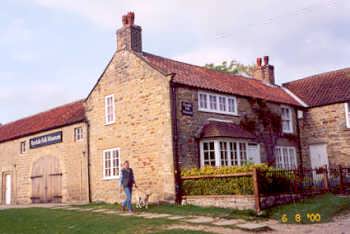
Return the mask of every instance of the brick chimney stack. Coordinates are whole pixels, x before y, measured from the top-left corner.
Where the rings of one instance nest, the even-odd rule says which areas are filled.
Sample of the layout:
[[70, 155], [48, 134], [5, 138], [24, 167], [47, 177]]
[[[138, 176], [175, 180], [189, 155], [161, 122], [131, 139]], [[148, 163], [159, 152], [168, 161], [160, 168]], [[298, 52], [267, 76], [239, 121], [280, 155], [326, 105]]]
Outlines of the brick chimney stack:
[[275, 83], [274, 70], [274, 66], [270, 65], [269, 62], [269, 58], [268, 56], [264, 56], [263, 61], [264, 59], [264, 63], [262, 66], [262, 58], [257, 58], [257, 61], [256, 68], [253, 74], [253, 77], [256, 79], [266, 82], [266, 83], [274, 85]]
[[126, 15], [122, 16], [122, 22], [123, 24], [122, 28], [118, 29], [116, 35], [117, 33], [117, 50], [124, 50], [122, 49], [132, 50], [138, 53], [142, 53], [142, 28], [139, 26], [134, 24], [135, 19], [135, 15], [134, 12], [130, 12]]

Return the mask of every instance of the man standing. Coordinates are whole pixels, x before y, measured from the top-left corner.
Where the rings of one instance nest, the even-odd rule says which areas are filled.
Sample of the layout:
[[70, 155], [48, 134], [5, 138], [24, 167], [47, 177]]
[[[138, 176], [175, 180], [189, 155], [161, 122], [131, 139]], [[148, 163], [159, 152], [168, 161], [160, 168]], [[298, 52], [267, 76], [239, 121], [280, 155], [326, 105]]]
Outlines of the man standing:
[[124, 190], [126, 197], [125, 201], [123, 201], [122, 206], [123, 211], [127, 210], [125, 209], [127, 208], [129, 212], [132, 212], [132, 203], [131, 205], [132, 197], [132, 189], [134, 184], [136, 189], [137, 188], [134, 177], [133, 171], [129, 166], [129, 162], [127, 161], [126, 160], [123, 164], [123, 169], [121, 170], [120, 185], [120, 190], [124, 189]]

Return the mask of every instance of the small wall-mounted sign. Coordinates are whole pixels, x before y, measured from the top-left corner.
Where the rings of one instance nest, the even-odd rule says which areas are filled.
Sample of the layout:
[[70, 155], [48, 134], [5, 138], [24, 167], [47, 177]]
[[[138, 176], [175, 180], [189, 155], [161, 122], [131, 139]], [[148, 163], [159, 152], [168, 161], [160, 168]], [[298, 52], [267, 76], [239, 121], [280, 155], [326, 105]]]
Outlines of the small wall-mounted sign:
[[182, 108], [181, 110], [183, 115], [187, 115], [192, 116], [193, 114], [193, 104], [188, 102], [182, 102]]
[[29, 140], [30, 146], [31, 150], [32, 149], [36, 148], [53, 144], [60, 143], [64, 140], [63, 139], [62, 131], [58, 131], [53, 133], [37, 137], [33, 138]]

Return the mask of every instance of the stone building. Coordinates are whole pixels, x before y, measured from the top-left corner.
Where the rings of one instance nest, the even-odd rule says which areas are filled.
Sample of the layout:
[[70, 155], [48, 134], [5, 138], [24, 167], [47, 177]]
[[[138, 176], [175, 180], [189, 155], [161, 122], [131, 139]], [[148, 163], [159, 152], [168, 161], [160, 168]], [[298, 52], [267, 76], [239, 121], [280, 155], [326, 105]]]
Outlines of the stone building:
[[292, 92], [299, 98], [303, 100], [305, 108], [304, 116], [300, 120], [300, 138], [302, 145], [302, 153], [305, 167], [317, 167], [324, 166], [333, 167], [337, 165], [350, 165], [350, 81], [350, 68], [338, 70], [316, 75], [284, 84], [284, 86]]
[[303, 107], [298, 98], [287, 90], [275, 84], [274, 67], [270, 65], [268, 57], [258, 58], [254, 78], [219, 72], [154, 55], [142, 50], [142, 28], [134, 24], [134, 14], [130, 13], [122, 19], [123, 26], [117, 31], [117, 48], [111, 60], [91, 91], [84, 100], [53, 109], [34, 116], [0, 126], [0, 170], [2, 174], [0, 201], [4, 203], [55, 202], [77, 202], [96, 201], [119, 202], [122, 198], [119, 193], [118, 180], [122, 161], [129, 160], [134, 170], [140, 192], [152, 192], [151, 201], [174, 201], [180, 172], [182, 168], [199, 167], [208, 165], [217, 166], [243, 165], [247, 163], [266, 163], [283, 168], [295, 168], [301, 163], [297, 111]]

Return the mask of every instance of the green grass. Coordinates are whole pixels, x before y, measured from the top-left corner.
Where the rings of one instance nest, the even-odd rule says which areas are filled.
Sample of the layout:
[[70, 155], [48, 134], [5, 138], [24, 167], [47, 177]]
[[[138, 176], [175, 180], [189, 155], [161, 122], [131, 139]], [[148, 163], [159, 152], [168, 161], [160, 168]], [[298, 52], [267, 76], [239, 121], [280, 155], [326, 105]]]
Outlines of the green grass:
[[[332, 194], [324, 194], [295, 203], [284, 205], [278, 206], [270, 209], [266, 211], [267, 216], [283, 222], [281, 217], [288, 218], [283, 221], [286, 223], [308, 223], [306, 224], [314, 223], [327, 222], [331, 221], [334, 216], [344, 211], [350, 210], [350, 197], [342, 197], [336, 196]], [[312, 219], [317, 217], [310, 214], [319, 214], [320, 221], [314, 219], [312, 223]], [[300, 216], [300, 222], [298, 222], [298, 213]], [[311, 215], [308, 218], [308, 214]]]
[[[190, 205], [184, 205], [186, 206], [167, 204], [163, 204], [161, 205], [150, 205], [148, 209], [135, 209], [136, 212], [141, 211], [153, 213], [163, 213], [175, 215], [186, 216], [196, 215], [205, 216], [226, 218], [233, 219], [238, 219], [251, 220], [262, 219], [261, 217], [257, 216], [255, 211], [251, 210], [239, 210], [226, 208], [206, 207], [202, 207]], [[78, 207], [90, 208], [99, 209], [118, 209], [121, 207], [117, 204], [95, 203], [83, 205], [78, 205]]]
[[[135, 233], [154, 233], [163, 231], [166, 225], [175, 223], [176, 222], [164, 219], [146, 219], [135, 217], [124, 217], [115, 215], [99, 214], [89, 212], [56, 210], [41, 208], [28, 208], [26, 209], [13, 209], [0, 211], [0, 233], [14, 233], [37, 234], [43, 233], [47, 234], [54, 233], [107, 233], [118, 233], [122, 234]], [[169, 233], [176, 233], [175, 230], [173, 232], [169, 231]]]

